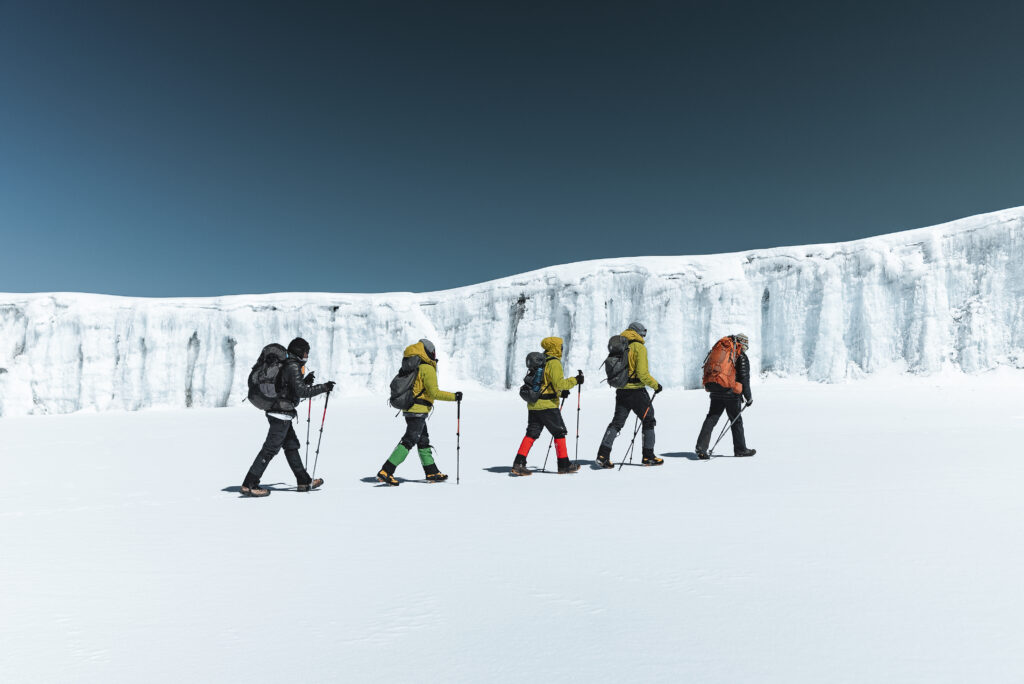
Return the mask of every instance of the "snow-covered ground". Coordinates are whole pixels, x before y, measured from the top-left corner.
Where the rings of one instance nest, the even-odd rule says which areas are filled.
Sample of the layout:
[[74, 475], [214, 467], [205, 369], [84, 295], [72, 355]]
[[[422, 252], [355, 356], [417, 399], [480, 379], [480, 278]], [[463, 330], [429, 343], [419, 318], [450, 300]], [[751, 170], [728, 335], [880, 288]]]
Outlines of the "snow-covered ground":
[[[0, 489], [0, 679], [6, 682], [344, 681], [351, 682], [1020, 682], [1024, 674], [1024, 544], [1023, 373], [1006, 369], [992, 375], [874, 379], [838, 386], [776, 380], [754, 386], [755, 403], [746, 414], [748, 441], [760, 452], [752, 459], [693, 460], [692, 447], [708, 401], [702, 392], [670, 390], [657, 399], [659, 468], [588, 469], [611, 410], [613, 393], [590, 382], [584, 386], [580, 475], [505, 476], [525, 425], [525, 408], [513, 393], [469, 392], [463, 406], [461, 484], [455, 485], [455, 405], [440, 405], [429, 425], [450, 482], [383, 488], [368, 481], [399, 437], [401, 424], [377, 397], [331, 400], [318, 471], [328, 480], [323, 491], [297, 494], [282, 454], [263, 478], [276, 489], [267, 500], [241, 499], [236, 488], [265, 435], [265, 418], [250, 407], [3, 418]], [[398, 476], [422, 477], [414, 456], [399, 468]], [[545, 439], [531, 453], [531, 466], [543, 462]], [[571, 452], [575, 419], [567, 404]], [[624, 434], [615, 445], [618, 458], [629, 440]]]

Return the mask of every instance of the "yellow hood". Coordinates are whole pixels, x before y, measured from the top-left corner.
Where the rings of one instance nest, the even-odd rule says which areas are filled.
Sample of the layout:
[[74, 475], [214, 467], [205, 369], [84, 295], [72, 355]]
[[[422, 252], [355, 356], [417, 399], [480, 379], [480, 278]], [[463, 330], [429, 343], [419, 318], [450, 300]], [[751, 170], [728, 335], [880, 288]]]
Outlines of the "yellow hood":
[[404, 350], [403, 357], [418, 356], [422, 361], [427, 363], [432, 366], [436, 367], [436, 362], [430, 358], [426, 352], [422, 342], [417, 342], [417, 343], [410, 345]]
[[563, 339], [558, 337], [549, 337], [541, 340], [541, 346], [547, 355], [556, 359], [560, 359], [562, 355]]
[[631, 329], [627, 329], [621, 333], [621, 335], [631, 341], [640, 342], [642, 345], [644, 342], [644, 338], [640, 334], [635, 331]]

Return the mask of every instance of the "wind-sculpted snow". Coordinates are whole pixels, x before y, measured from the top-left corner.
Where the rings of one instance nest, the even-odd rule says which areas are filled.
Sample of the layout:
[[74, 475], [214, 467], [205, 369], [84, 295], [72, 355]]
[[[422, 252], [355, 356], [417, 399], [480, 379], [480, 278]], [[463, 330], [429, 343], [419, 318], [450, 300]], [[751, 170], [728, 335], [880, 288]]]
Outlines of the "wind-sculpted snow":
[[596, 386], [608, 338], [636, 319], [647, 325], [652, 375], [668, 387], [699, 387], [701, 362], [713, 340], [741, 330], [750, 334], [753, 371], [833, 383], [882, 371], [929, 373], [952, 369], [973, 373], [1001, 365], [1024, 366], [1024, 209], [1018, 208], [926, 228], [845, 243], [782, 248], [709, 256], [608, 259], [553, 267], [468, 287], [426, 294], [285, 294], [179, 299], [142, 299], [83, 294], [0, 294], [0, 415], [157, 407], [223, 406], [243, 401], [248, 373], [264, 343], [303, 336], [313, 344], [310, 365], [322, 379], [334, 378], [345, 393], [373, 393], [381, 397], [406, 345], [424, 336], [436, 341], [442, 389], [512, 388], [521, 382], [525, 355], [551, 334], [565, 338], [566, 370], [585, 369]]

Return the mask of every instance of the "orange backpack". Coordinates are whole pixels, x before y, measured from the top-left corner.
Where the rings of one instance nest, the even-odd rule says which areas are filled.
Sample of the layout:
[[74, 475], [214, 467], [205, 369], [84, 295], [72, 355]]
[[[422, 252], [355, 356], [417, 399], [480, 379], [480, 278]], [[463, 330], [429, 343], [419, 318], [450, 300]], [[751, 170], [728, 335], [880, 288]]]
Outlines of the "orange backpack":
[[721, 338], [715, 344], [704, 361], [702, 383], [707, 391], [711, 391], [707, 386], [711, 383], [717, 384], [721, 388], [725, 390], [731, 390], [736, 393], [742, 393], [742, 385], [736, 381], [736, 370], [735, 363], [738, 353], [737, 346], [731, 336]]

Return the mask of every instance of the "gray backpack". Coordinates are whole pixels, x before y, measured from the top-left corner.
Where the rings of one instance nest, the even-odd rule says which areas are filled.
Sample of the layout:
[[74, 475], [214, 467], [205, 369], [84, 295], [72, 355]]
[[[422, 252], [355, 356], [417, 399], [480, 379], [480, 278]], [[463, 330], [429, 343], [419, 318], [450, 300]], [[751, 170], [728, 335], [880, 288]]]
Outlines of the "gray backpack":
[[418, 370], [422, 360], [417, 356], [404, 357], [399, 371], [390, 384], [390, 393], [389, 404], [393, 407], [402, 411], [407, 411], [412, 408], [422, 391], [418, 394], [413, 394], [413, 387], [418, 375]]
[[282, 398], [278, 389], [280, 372], [287, 357], [287, 351], [283, 345], [272, 343], [263, 348], [259, 358], [252, 368], [248, 378], [248, 401], [257, 408], [264, 411], [270, 410], [278, 404], [278, 400]]
[[526, 356], [527, 373], [524, 377], [524, 381], [519, 391], [520, 397], [528, 403], [533, 403], [539, 400], [543, 396], [543, 377], [547, 362], [554, 359], [540, 352], [531, 352]]
[[621, 335], [616, 335], [611, 337], [608, 343], [608, 349], [609, 353], [604, 362], [608, 386], [619, 389], [623, 388], [631, 381], [636, 381], [629, 374], [628, 352], [631, 341]]

